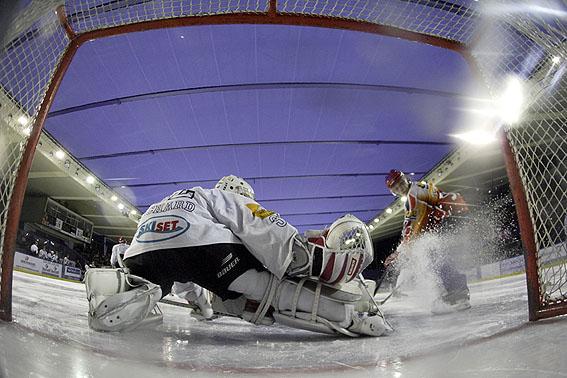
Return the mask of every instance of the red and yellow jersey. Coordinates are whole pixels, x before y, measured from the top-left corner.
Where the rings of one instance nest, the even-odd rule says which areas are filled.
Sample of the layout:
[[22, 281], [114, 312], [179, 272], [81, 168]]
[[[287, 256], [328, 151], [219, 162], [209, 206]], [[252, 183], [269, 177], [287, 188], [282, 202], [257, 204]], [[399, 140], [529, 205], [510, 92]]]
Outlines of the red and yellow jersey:
[[405, 204], [405, 216], [402, 234], [402, 242], [408, 241], [426, 231], [435, 228], [445, 218], [455, 212], [459, 213], [469, 210], [462, 196], [457, 193], [446, 193], [439, 190], [436, 186], [431, 183], [426, 183], [422, 182], [418, 183], [412, 182], [407, 197]]

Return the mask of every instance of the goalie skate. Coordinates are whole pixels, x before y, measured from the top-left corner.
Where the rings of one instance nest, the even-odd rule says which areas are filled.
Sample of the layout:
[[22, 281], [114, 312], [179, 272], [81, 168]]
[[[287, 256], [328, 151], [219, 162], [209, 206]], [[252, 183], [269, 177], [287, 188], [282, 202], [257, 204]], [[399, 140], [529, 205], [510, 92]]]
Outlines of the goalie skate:
[[389, 328], [385, 322], [383, 317], [377, 314], [373, 315], [368, 313], [361, 313], [353, 310], [352, 317], [352, 325], [346, 329], [352, 332], [359, 335], [364, 335], [377, 337], [386, 334]]

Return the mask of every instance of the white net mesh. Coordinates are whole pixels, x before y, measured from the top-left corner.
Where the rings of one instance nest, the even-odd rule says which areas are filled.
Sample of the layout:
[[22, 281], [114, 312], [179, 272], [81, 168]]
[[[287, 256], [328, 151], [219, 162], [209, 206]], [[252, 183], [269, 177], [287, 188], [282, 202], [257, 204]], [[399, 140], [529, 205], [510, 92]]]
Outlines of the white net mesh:
[[[276, 6], [279, 13], [333, 18], [378, 24], [472, 46], [472, 53], [490, 89], [496, 95], [509, 74], [519, 75], [529, 88], [530, 103], [521, 123], [508, 131], [508, 136], [517, 159], [527, 196], [537, 244], [542, 305], [565, 300], [567, 276], [566, 217], [567, 209], [566, 122], [567, 88], [563, 74], [566, 68], [565, 12], [554, 8], [558, 3], [551, 1], [538, 1], [537, 6], [518, 1], [419, 0], [278, 0]], [[4, 36], [0, 56], [0, 170], [0, 243], [4, 238], [7, 210], [26, 140], [59, 61], [70, 42], [54, 11], [59, 0], [33, 0], [17, 18]], [[268, 12], [271, 2], [267, 0], [75, 0], [64, 3], [69, 24], [76, 34], [123, 25], [163, 19], [233, 14], [256, 14]], [[488, 4], [479, 9], [479, 4]]]
[[373, 1], [359, 0], [341, 0], [337, 1], [319, 0], [289, 0], [278, 2], [278, 11], [285, 13], [295, 13], [336, 17], [361, 21], [390, 26], [423, 34], [432, 35], [460, 42], [469, 42], [475, 31], [479, 14], [464, 1], [397, 0], [377, 0]]
[[[29, 23], [28, 28], [6, 44], [0, 51], [0, 191], [0, 246], [3, 246], [8, 214], [8, 208], [21, 159], [29, 135], [53, 74], [69, 42], [55, 12], [51, 10], [46, 13], [39, 19]], [[0, 265], [4, 254], [3, 250], [0, 254]], [[19, 22], [16, 26], [21, 27]]]
[[567, 301], [567, 127], [565, 110], [567, 105], [567, 83], [565, 75], [567, 54], [565, 13], [560, 19], [560, 13], [553, 11], [555, 3], [541, 1], [539, 10], [520, 4], [512, 7], [504, 3], [492, 4], [484, 9], [486, 30], [476, 44], [473, 54], [495, 97], [506, 85], [512, 74], [523, 83], [526, 104], [519, 123], [508, 128], [507, 135], [516, 159], [526, 195], [536, 243], [540, 294], [539, 302], [543, 307]]
[[66, 7], [69, 21], [72, 27], [77, 33], [116, 26], [154, 20], [192, 16], [217, 15], [235, 13], [250, 13], [267, 12], [269, 0], [221, 0], [217, 1], [197, 0], [184, 1], [174, 0], [163, 0], [159, 1], [145, 0], [129, 0], [117, 1], [89, 0], [87, 1], [68, 1]]

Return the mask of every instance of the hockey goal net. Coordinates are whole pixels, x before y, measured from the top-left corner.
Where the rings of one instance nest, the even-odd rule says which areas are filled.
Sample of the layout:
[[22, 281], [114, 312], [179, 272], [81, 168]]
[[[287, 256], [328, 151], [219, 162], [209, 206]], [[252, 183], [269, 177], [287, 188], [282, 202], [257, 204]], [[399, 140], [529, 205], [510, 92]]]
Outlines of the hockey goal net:
[[78, 0], [71, 1], [33, 0], [10, 21], [9, 28], [1, 29], [0, 72], [0, 258], [2, 263], [0, 317], [11, 320], [11, 289], [13, 257], [20, 210], [33, 154], [47, 113], [59, 84], [75, 52], [83, 42], [116, 34], [159, 28], [203, 24], [282, 24], [349, 29], [398, 37], [452, 49], [462, 53], [495, 97], [510, 75], [519, 77], [527, 90], [527, 102], [519, 124], [504, 127], [503, 149], [518, 211], [526, 256], [531, 319], [567, 313], [567, 165], [565, 155], [567, 151], [567, 90], [565, 70], [567, 56], [565, 10], [556, 8], [560, 2], [542, 0], [532, 3], [520, 1], [414, 0], [225, 0], [217, 1], [195, 0]]

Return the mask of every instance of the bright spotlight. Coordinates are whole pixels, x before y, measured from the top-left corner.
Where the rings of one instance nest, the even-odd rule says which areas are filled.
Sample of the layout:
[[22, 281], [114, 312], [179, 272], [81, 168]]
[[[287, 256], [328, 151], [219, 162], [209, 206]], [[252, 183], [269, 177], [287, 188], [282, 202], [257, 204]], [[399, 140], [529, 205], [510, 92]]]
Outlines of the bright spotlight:
[[552, 63], [554, 64], [558, 64], [560, 61], [561, 60], [559, 56], [554, 56], [552, 59]]
[[137, 211], [133, 209], [133, 210], [130, 211], [130, 214], [133, 215], [138, 215], [138, 212]]
[[369, 225], [368, 227], [371, 231], [372, 229], [373, 231], [374, 227], [373, 225]]
[[89, 175], [88, 177], [87, 175], [86, 181], [87, 183], [92, 184], [95, 182], [95, 181], [94, 177]]
[[496, 101], [496, 109], [499, 116], [506, 124], [511, 125], [517, 123], [519, 120], [523, 110], [524, 100], [524, 92], [522, 83], [517, 77], [510, 77], [506, 83], [505, 89], [501, 96]]
[[400, 199], [402, 203], [408, 202], [407, 201], [407, 196], [402, 196]]
[[464, 141], [473, 145], [486, 145], [494, 142], [497, 140], [495, 134], [495, 133], [484, 130], [472, 130], [467, 132], [458, 134], [453, 134], [453, 136]]
[[32, 131], [31, 127], [26, 127], [23, 131], [26, 136], [30, 136], [31, 135], [31, 131]]
[[116, 195], [112, 195], [111, 198], [112, 201], [117, 201], [117, 199], [118, 199]]
[[387, 208], [386, 211], [387, 214], [390, 214], [394, 211], [390, 208]]
[[63, 160], [65, 157], [65, 153], [61, 150], [59, 150], [55, 152], [55, 157], [59, 159], [59, 160]]
[[23, 115], [19, 117], [18, 120], [17, 120], [20, 125], [25, 126], [27, 125], [29, 121], [27, 117]]
[[119, 208], [117, 209], [123, 210], [125, 206], [121, 203], [119, 203], [117, 207]]
[[380, 219], [378, 218], [376, 218], [376, 220], [375, 218], [373, 222], [375, 223], [379, 223]]

